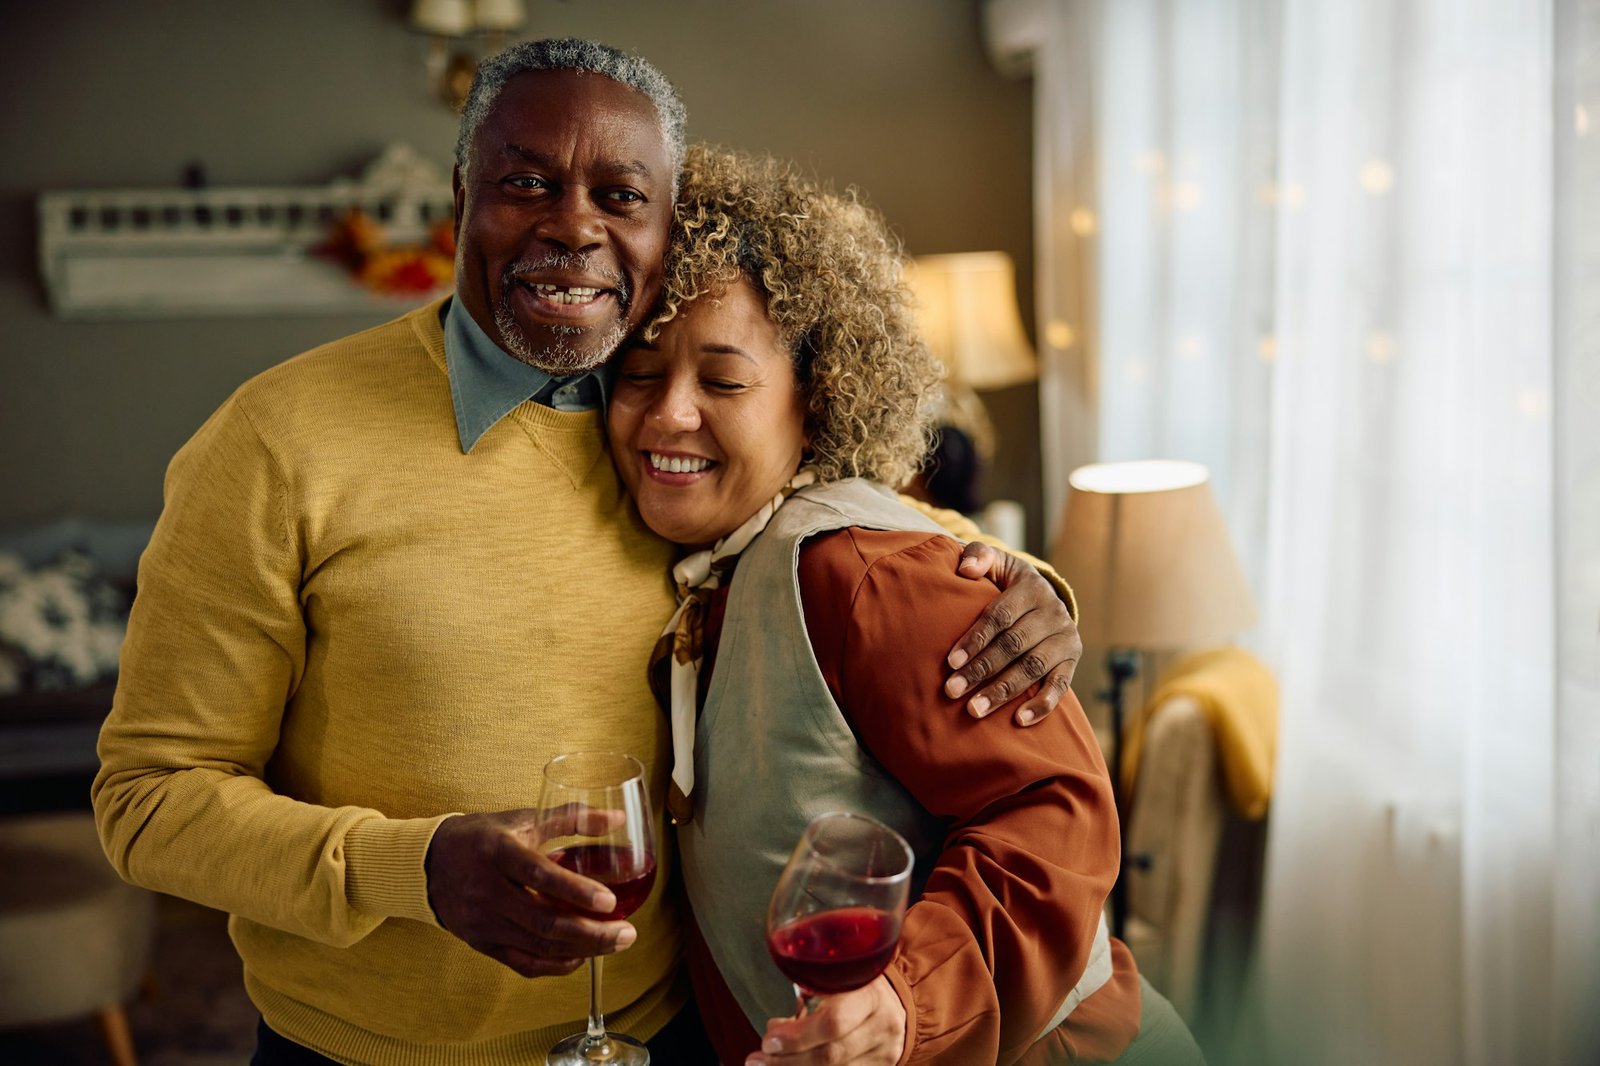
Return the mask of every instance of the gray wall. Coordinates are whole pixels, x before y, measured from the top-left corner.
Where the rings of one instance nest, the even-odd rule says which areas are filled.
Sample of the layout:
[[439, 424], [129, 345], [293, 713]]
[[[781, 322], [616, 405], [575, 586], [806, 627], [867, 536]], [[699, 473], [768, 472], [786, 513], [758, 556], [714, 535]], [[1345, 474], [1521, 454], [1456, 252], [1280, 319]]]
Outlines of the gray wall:
[[[152, 518], [159, 509], [161, 474], [172, 453], [243, 379], [303, 349], [373, 323], [373, 318], [325, 315], [82, 323], [58, 321], [46, 309], [37, 275], [34, 197], [47, 188], [177, 186], [186, 163], [200, 162], [215, 185], [309, 184], [359, 170], [387, 141], [403, 139], [443, 165], [453, 146], [455, 117], [429, 97], [421, 78], [425, 40], [405, 27], [408, 0], [290, 0], [244, 4], [203, 0], [43, 2], [5, 0], [0, 17], [0, 66], [9, 82], [0, 134], [0, 321], [0, 526], [73, 513], [115, 518]], [[982, 54], [976, 0], [529, 0], [528, 36], [582, 34], [641, 52], [673, 77], [688, 106], [693, 137], [793, 158], [836, 183], [861, 185], [917, 253], [1000, 248], [1018, 261], [1025, 319], [1031, 321], [1030, 85], [996, 75]], [[992, 397], [1004, 443], [991, 494], [1019, 498], [1038, 511], [1038, 432], [1034, 389], [1027, 385]]]

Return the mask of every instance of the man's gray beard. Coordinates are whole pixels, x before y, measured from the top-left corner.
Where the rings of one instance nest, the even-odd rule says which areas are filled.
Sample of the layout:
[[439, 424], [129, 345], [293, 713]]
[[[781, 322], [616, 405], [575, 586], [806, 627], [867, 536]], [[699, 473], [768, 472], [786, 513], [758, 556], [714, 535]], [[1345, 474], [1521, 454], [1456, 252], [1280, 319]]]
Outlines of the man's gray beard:
[[585, 352], [576, 348], [579, 338], [592, 334], [590, 328], [577, 326], [548, 326], [557, 339], [536, 352], [514, 317], [511, 302], [520, 275], [547, 269], [585, 269], [585, 256], [552, 252], [540, 258], [527, 258], [507, 266], [502, 277], [502, 298], [495, 310], [495, 323], [507, 351], [518, 360], [555, 376], [569, 376], [588, 372], [605, 363], [621, 345], [629, 332], [623, 320], [631, 300], [631, 291], [622, 275], [606, 271], [617, 293], [619, 319], [611, 326], [595, 335], [592, 350]]
[[495, 322], [506, 351], [519, 360], [554, 376], [569, 376], [587, 372], [605, 363], [620, 346], [627, 335], [627, 328], [620, 320], [593, 339], [593, 347], [586, 351], [577, 349], [578, 339], [594, 333], [589, 328], [575, 326], [555, 326], [547, 327], [557, 337], [542, 349], [535, 351], [508, 306], [502, 303], [495, 310]]

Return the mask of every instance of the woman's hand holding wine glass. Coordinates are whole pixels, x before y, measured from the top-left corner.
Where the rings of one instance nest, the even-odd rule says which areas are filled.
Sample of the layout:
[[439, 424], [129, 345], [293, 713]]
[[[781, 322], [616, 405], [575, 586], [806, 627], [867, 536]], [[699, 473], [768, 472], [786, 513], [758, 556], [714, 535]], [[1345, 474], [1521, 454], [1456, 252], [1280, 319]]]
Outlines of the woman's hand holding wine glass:
[[763, 1036], [762, 1051], [746, 1059], [747, 1066], [806, 1066], [845, 1062], [870, 1066], [892, 1066], [900, 1060], [905, 1045], [907, 1018], [904, 1005], [886, 977], [880, 976], [860, 989], [826, 997], [819, 1006], [800, 1017], [770, 1019]]
[[895, 953], [908, 896], [913, 857], [908, 843], [890, 828], [860, 814], [832, 813], [816, 817], [803, 833], [782, 874], [769, 907], [767, 927], [768, 947], [776, 965], [794, 984], [799, 1007], [794, 1018], [770, 1021], [761, 1052], [746, 1061], [791, 1064], [837, 1061], [894, 1063], [904, 1047], [906, 1019], [903, 1005], [882, 972]]

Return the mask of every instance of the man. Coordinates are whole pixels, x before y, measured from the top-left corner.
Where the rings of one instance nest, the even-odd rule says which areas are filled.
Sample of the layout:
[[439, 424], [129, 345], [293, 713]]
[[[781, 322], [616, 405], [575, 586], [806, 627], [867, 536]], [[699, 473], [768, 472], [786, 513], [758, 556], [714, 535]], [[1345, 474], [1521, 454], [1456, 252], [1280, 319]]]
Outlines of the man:
[[[664, 580], [670, 552], [632, 515], [601, 442], [601, 366], [657, 298], [683, 136], [683, 107], [655, 68], [603, 46], [570, 41], [524, 44], [484, 65], [463, 120], [455, 173], [458, 296], [297, 357], [241, 386], [179, 453], [168, 472], [164, 512], [143, 560], [114, 708], [103, 730], [94, 799], [106, 852], [127, 879], [228, 911], [250, 994], [263, 1016], [258, 1062], [531, 1063], [586, 1015], [587, 981], [572, 972], [590, 955], [605, 954], [609, 1022], [653, 1043], [659, 1062], [690, 1061], [671, 1020], [686, 1001], [676, 974], [679, 942], [671, 894], [658, 889], [630, 921], [598, 922], [558, 907], [609, 911], [609, 891], [545, 859], [532, 813], [543, 762], [560, 751], [603, 748], [633, 752], [663, 782], [670, 748], [643, 666], [672, 601]], [[1039, 708], [1065, 690], [1078, 645], [1064, 609], [1038, 577], [998, 613], [1018, 618], [1004, 643], [1028, 653], [970, 704], [979, 713], [1052, 669]], [[999, 651], [971, 654], [1001, 627], [982, 619], [954, 657], [963, 685], [995, 675]]]

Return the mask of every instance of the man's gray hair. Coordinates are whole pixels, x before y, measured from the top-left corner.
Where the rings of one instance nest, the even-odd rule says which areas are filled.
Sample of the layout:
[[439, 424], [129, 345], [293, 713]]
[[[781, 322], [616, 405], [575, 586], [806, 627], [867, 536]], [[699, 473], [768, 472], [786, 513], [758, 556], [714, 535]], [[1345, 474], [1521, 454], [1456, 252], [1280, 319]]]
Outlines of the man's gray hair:
[[481, 63], [464, 107], [455, 153], [456, 164], [466, 173], [476, 132], [491, 112], [508, 80], [529, 71], [569, 70], [596, 73], [639, 91], [652, 101], [660, 119], [662, 134], [671, 156], [674, 194], [684, 159], [686, 111], [676, 90], [662, 72], [643, 58], [600, 43], [576, 38], [523, 41]]

